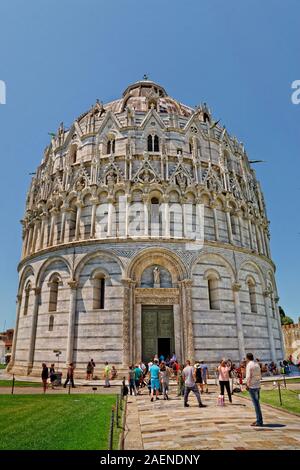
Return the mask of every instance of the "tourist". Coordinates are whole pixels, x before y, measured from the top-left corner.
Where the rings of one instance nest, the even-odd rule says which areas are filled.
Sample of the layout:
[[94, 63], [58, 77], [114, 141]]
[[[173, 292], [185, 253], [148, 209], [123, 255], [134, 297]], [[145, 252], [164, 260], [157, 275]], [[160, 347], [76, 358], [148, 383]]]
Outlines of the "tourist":
[[202, 383], [206, 385], [206, 393], [208, 393], [208, 384], [207, 380], [209, 379], [209, 373], [207, 364], [203, 361], [201, 361], [200, 364], [202, 375]]
[[173, 362], [172, 369], [175, 377], [177, 377], [178, 372], [180, 367], [179, 363], [177, 361], [177, 360]]
[[141, 368], [142, 374], [140, 381], [140, 385], [141, 387], [145, 387], [147, 384], [145, 380], [145, 379], [147, 372], [147, 368], [145, 364], [144, 365], [143, 361], [140, 361], [139, 366], [140, 370]]
[[91, 380], [92, 370], [93, 372], [93, 367], [91, 361], [89, 361], [87, 365], [86, 372], [86, 380]]
[[202, 372], [201, 367], [199, 361], [197, 361], [194, 366], [195, 370], [195, 379], [196, 383], [199, 388], [199, 392], [203, 393], [203, 389]]
[[137, 393], [138, 394], [140, 394], [139, 390], [140, 388], [141, 381], [142, 375], [142, 371], [138, 364], [137, 366], [136, 364], [134, 371], [135, 369], [135, 382]]
[[125, 382], [125, 377], [123, 377], [122, 384], [121, 393], [123, 397], [127, 396], [128, 394], [128, 387]]
[[96, 365], [93, 358], [92, 358], [90, 362], [91, 362], [92, 370], [91, 375], [91, 379], [93, 379], [94, 371], [94, 370], [96, 366]]
[[50, 382], [51, 384], [51, 388], [54, 389], [54, 383], [56, 379], [55, 366], [55, 364], [51, 364], [49, 371]]
[[225, 387], [228, 395], [229, 402], [232, 403], [232, 400], [230, 388], [230, 375], [231, 365], [229, 364], [224, 360], [223, 359], [218, 367], [219, 380], [220, 388], [220, 393], [224, 398], [224, 389]]
[[137, 392], [135, 382], [135, 370], [131, 364], [129, 367], [128, 381], [129, 385], [130, 395], [132, 395], [132, 392], [134, 396], [136, 396]]
[[185, 407], [189, 407], [188, 400], [189, 393], [192, 391], [195, 395], [197, 399], [199, 408], [200, 407], [206, 407], [206, 405], [203, 405], [201, 399], [199, 391], [195, 381], [195, 371], [194, 367], [192, 367], [189, 360], [186, 361], [186, 366], [183, 370], [182, 373], [184, 380], [185, 384], [184, 393], [184, 405]]
[[110, 374], [111, 368], [108, 363], [107, 361], [105, 362], [104, 375], [105, 383], [104, 388], [106, 388], [110, 387], [110, 383], [109, 378], [110, 380]]
[[159, 358], [159, 361], [160, 363], [165, 361], [165, 358], [163, 354], [161, 354]]
[[248, 390], [254, 406], [256, 415], [256, 421], [250, 426], [254, 426], [263, 427], [263, 419], [259, 399], [260, 401], [260, 389], [261, 371], [259, 366], [255, 361], [254, 363], [254, 358], [252, 353], [248, 353], [246, 357], [247, 364], [246, 369], [246, 390]]
[[172, 356], [170, 360], [170, 365], [171, 367], [173, 363], [177, 361], [177, 358], [175, 352], [174, 353], [173, 351]]
[[111, 377], [110, 375], [111, 380], [113, 380], [117, 377], [118, 373], [116, 367], [113, 365], [111, 369]]
[[73, 363], [70, 363], [67, 370], [67, 376], [66, 380], [64, 384], [64, 388], [66, 388], [66, 385], [69, 383], [71, 383], [72, 388], [75, 388], [74, 381], [74, 367]]
[[163, 360], [160, 365], [160, 378], [162, 389], [163, 396], [164, 400], [168, 400], [169, 399], [168, 395], [169, 385], [170, 373], [170, 369], [167, 367], [165, 362]]
[[47, 388], [47, 383], [49, 375], [49, 373], [47, 365], [44, 362], [42, 365], [42, 371], [41, 376], [43, 385], [43, 389], [44, 393], [46, 392]]
[[184, 387], [183, 369], [183, 365], [180, 365], [177, 376], [177, 386], [178, 384], [177, 391], [177, 396], [184, 396], [184, 391], [185, 385]]
[[160, 369], [158, 365], [159, 363], [158, 359], [154, 359], [154, 363], [150, 369], [150, 374], [151, 394], [151, 402], [153, 402], [154, 398], [154, 390], [156, 395], [156, 400], [159, 400], [158, 394], [159, 395], [160, 384], [159, 377]]

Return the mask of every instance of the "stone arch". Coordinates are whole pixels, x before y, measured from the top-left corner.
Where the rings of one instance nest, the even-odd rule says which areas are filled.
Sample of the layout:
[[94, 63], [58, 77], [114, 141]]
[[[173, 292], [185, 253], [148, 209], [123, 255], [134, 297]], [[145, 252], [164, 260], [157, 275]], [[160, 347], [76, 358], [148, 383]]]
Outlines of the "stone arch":
[[[64, 257], [60, 256], [54, 256], [49, 258], [43, 263], [38, 272], [36, 280], [36, 286], [41, 287], [43, 276], [46, 271], [51, 265], [57, 261], [62, 262], [66, 267], [70, 276], [71, 276], [71, 271], [72, 271], [69, 263]], [[56, 269], [54, 272], [56, 273]]]
[[[88, 254], [83, 257], [78, 263], [74, 271], [74, 278], [75, 280], [79, 280], [79, 279], [81, 272], [86, 264], [94, 258], [101, 257], [101, 255], [104, 255], [110, 258], [118, 264], [120, 268], [122, 276], [124, 272], [124, 267], [122, 261], [113, 253], [109, 251], [103, 250], [98, 250], [96, 251]], [[109, 272], [108, 274], [107, 272], [108, 276], [110, 276]]]
[[[260, 266], [252, 260], [247, 259], [243, 261], [239, 267], [237, 275], [237, 278], [238, 282], [239, 282], [242, 269], [245, 269], [245, 266], [249, 265], [252, 266], [258, 275], [260, 280], [263, 291], [266, 287], [266, 285], [262, 270]], [[245, 279], [249, 276], [251, 276], [251, 274], [247, 274], [246, 278]]]
[[30, 265], [29, 265], [25, 267], [21, 274], [19, 282], [18, 295], [22, 295], [23, 290], [26, 282], [28, 280], [31, 276], [33, 281], [35, 279], [35, 275], [33, 267]]
[[97, 277], [103, 276], [107, 285], [111, 285], [111, 275], [108, 271], [108, 270], [101, 266], [102, 267], [97, 267], [91, 271], [90, 278], [91, 280], [96, 278]]
[[215, 269], [209, 268], [204, 272], [203, 277], [206, 281], [207, 280], [211, 278], [212, 278], [216, 279], [221, 280], [221, 278], [220, 273]]
[[179, 280], [187, 279], [188, 275], [187, 270], [185, 266], [177, 255], [169, 250], [156, 247], [148, 248], [143, 250], [136, 255], [130, 263], [127, 269], [127, 277], [134, 279], [139, 286], [142, 274], [146, 268], [152, 265], [159, 265], [165, 268], [170, 272], [172, 279], [173, 286], [177, 285]]
[[217, 253], [214, 253], [206, 252], [200, 254], [193, 263], [192, 268], [191, 266], [191, 271], [192, 275], [197, 264], [201, 263], [202, 260], [208, 257], [220, 262], [224, 264], [227, 269], [230, 275], [232, 282], [235, 282], [237, 276], [235, 271], [230, 262], [223, 256]]

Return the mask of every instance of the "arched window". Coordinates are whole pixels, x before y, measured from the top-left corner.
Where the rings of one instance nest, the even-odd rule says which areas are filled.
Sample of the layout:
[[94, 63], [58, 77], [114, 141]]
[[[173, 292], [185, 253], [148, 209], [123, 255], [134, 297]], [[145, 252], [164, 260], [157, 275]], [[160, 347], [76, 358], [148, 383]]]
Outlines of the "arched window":
[[150, 224], [151, 236], [157, 236], [161, 235], [161, 229], [162, 227], [160, 209], [160, 204], [158, 198], [154, 197], [151, 200]]
[[254, 280], [250, 279], [249, 279], [247, 283], [248, 285], [249, 298], [250, 306], [250, 311], [253, 313], [257, 313], [257, 308], [256, 295], [255, 284]]
[[50, 287], [49, 294], [49, 311], [57, 311], [58, 295], [58, 290], [60, 282], [60, 280], [58, 276], [56, 275], [52, 277], [48, 284], [49, 289]]
[[211, 273], [206, 277], [207, 281], [208, 292], [209, 308], [212, 310], [220, 310], [219, 288], [219, 279], [216, 273]]
[[193, 145], [191, 140], [189, 143], [189, 153], [192, 154], [193, 150]]
[[94, 277], [92, 281], [93, 285], [93, 308], [94, 310], [103, 309], [105, 308], [105, 278], [104, 274], [100, 273], [97, 273]]
[[49, 320], [49, 324], [48, 329], [49, 331], [53, 331], [54, 323], [54, 315], [50, 315]]
[[147, 150], [150, 152], [159, 152], [159, 137], [156, 135], [154, 135], [154, 136], [150, 134], [147, 139]]
[[230, 215], [231, 223], [232, 234], [235, 235], [237, 235], [237, 228], [236, 219], [235, 215], [231, 213]]
[[30, 282], [26, 285], [25, 290], [25, 298], [24, 305], [24, 309], [23, 313], [25, 317], [26, 316], [28, 312], [29, 301], [31, 288], [31, 284]]
[[115, 139], [112, 138], [107, 141], [107, 154], [114, 154], [115, 152]]
[[77, 162], [77, 153], [78, 149], [77, 145], [72, 145], [70, 149], [70, 163], [73, 164]]
[[204, 122], [210, 122], [210, 119], [208, 114], [204, 112], [203, 114], [203, 118]]
[[153, 151], [153, 148], [152, 135], [148, 135], [147, 144], [147, 150], [151, 152]]

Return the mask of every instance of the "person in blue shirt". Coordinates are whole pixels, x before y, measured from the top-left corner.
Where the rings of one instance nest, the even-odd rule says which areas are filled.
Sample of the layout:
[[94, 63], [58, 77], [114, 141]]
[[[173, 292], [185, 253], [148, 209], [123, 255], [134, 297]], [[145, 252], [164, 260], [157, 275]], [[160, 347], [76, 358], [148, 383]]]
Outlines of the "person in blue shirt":
[[154, 362], [149, 371], [150, 373], [151, 393], [151, 402], [153, 402], [154, 398], [154, 390], [156, 394], [156, 400], [159, 400], [159, 396], [158, 398], [160, 385], [159, 376], [160, 370], [159, 365], [158, 367], [159, 361], [155, 358]]

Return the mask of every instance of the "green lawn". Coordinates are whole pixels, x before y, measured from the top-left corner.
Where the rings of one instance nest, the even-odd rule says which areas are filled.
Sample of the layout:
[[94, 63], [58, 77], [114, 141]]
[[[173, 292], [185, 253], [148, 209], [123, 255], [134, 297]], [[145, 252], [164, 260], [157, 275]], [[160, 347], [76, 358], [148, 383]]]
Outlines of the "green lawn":
[[[116, 395], [91, 395], [76, 394], [70, 395], [0, 395], [0, 450], [77, 450], [107, 450], [111, 411], [116, 399]], [[118, 441], [116, 436], [115, 443]]]
[[[38, 387], [42, 388], [42, 383], [37, 382], [21, 381], [15, 381], [15, 387]], [[12, 387], [12, 380], [0, 380], [0, 387]]]
[[[300, 414], [300, 401], [298, 398], [298, 394], [300, 391], [296, 391], [281, 389], [282, 403], [282, 407], [280, 404], [278, 390], [262, 390], [260, 396], [260, 401], [263, 403], [269, 404], [276, 407]], [[243, 392], [242, 394], [249, 397], [248, 392]]]
[[6, 364], [0, 364], [0, 369], [4, 369], [8, 366]]

